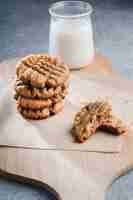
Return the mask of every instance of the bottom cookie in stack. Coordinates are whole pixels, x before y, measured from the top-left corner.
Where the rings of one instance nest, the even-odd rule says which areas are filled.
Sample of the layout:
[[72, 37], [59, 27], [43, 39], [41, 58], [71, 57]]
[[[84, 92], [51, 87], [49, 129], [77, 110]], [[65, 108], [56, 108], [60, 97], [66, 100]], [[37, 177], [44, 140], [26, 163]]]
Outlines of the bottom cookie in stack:
[[33, 119], [42, 119], [46, 118], [63, 110], [64, 106], [64, 99], [67, 94], [67, 87], [66, 85], [58, 86], [54, 88], [36, 88], [30, 85], [23, 83], [24, 82], [20, 80], [16, 80], [15, 87], [15, 97], [18, 111], [26, 118]]

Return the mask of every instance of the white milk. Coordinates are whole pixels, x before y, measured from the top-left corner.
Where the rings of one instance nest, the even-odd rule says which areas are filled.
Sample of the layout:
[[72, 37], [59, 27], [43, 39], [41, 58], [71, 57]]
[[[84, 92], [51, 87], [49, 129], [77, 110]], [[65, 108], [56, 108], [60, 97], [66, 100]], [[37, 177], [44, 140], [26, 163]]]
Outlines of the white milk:
[[52, 55], [60, 57], [64, 62], [64, 63], [68, 64], [73, 68], [80, 68], [80, 67], [88, 64], [91, 63], [94, 57], [94, 53], [93, 34], [92, 29], [91, 18], [87, 16], [87, 19], [83, 18], [84, 19], [69, 19], [53, 20], [51, 21], [50, 32], [50, 42], [49, 53]]

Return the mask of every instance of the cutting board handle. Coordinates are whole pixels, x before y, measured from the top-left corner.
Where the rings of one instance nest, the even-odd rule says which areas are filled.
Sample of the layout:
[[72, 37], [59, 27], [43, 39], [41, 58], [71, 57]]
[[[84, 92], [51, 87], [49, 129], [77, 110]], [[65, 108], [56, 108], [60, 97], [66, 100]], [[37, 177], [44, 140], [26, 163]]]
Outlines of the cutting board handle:
[[57, 193], [55, 189], [52, 188], [52, 187], [45, 183], [41, 181], [26, 177], [15, 174], [9, 173], [7, 171], [0, 169], [0, 178], [2, 178], [6, 180], [15, 182], [17, 183], [24, 184], [28, 186], [35, 187], [33, 188], [39, 189], [41, 188], [46, 191], [52, 195], [53, 199], [58, 200], [62, 200], [61, 195], [60, 197], [59, 193]]

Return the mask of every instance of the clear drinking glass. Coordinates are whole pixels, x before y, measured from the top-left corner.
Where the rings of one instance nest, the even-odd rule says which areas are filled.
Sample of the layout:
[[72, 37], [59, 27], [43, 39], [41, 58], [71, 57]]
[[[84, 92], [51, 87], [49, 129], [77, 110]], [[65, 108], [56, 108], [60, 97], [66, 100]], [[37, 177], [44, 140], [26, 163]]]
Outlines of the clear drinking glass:
[[92, 8], [90, 4], [86, 2], [80, 1], [61, 1], [51, 5], [50, 9], [49, 7], [49, 12], [51, 16], [50, 26], [49, 45], [49, 53], [52, 55], [60, 57], [64, 62], [65, 63], [70, 65], [70, 68], [79, 68], [83, 66], [85, 66], [91, 63], [94, 57], [94, 49], [93, 34], [91, 18]]

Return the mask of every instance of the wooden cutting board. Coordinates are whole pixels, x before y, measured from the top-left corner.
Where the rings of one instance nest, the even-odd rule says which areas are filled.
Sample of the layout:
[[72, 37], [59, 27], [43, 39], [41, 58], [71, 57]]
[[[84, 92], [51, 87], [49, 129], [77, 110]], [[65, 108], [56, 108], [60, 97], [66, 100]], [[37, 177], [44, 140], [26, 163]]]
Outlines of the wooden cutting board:
[[[87, 200], [103, 200], [106, 192], [108, 188], [114, 179], [120, 175], [127, 172], [133, 165], [133, 135], [129, 134], [125, 139], [124, 149], [118, 154], [107, 154], [101, 153], [65, 151], [57, 150], [59, 151], [51, 150], [32, 150], [17, 148], [0, 148], [0, 168], [7, 171], [11, 173], [18, 174], [27, 177], [34, 178], [41, 181], [45, 182], [55, 188], [56, 190], [61, 196], [63, 200], [67, 200], [69, 199], [73, 200], [77, 199], [78, 200], [82, 199]], [[104, 78], [104, 77], [99, 76], [95, 79], [97, 83], [104, 84], [108, 90], [113, 87], [117, 88], [118, 95], [120, 91], [126, 94], [129, 98], [133, 95], [131, 82], [121, 80], [117, 81], [108, 77]], [[10, 61], [4, 62], [6, 66], [6, 70], [5, 77], [9, 79], [11, 75], [10, 71], [13, 71], [15, 62]], [[3, 69], [3, 62], [0, 66], [0, 75], [4, 74]], [[104, 65], [104, 70], [108, 66], [106, 62], [106, 65]], [[76, 73], [80, 75], [80, 71]], [[127, 112], [131, 112], [128, 109]], [[88, 75], [88, 77], [93, 78]]]
[[[118, 112], [118, 117], [120, 113], [122, 118], [125, 122], [125, 114], [126, 106], [124, 102], [122, 102], [123, 94], [120, 96], [111, 97], [113, 96], [111, 95], [117, 92], [117, 90], [106, 90], [102, 84], [95, 84], [95, 81], [82, 79], [75, 75], [71, 75], [69, 82], [69, 93], [65, 100], [65, 105], [63, 111], [47, 119], [38, 121], [24, 119], [16, 109], [16, 103], [13, 98], [14, 84], [10, 84], [1, 92], [0, 101], [0, 125], [1, 129], [0, 140], [0, 146], [9, 146], [29, 148], [44, 149], [48, 149], [63, 150], [84, 151], [113, 153], [120, 152], [123, 144], [124, 136], [119, 136], [117, 137], [110, 134], [106, 134], [102, 131], [98, 131], [94, 136], [89, 138], [85, 143], [81, 144], [74, 142], [72, 135], [70, 133], [72, 126], [75, 114], [79, 111], [81, 107], [84, 103], [92, 100], [93, 102], [99, 96], [105, 97], [109, 95], [112, 100], [112, 103], [114, 112]], [[19, 138], [18, 135], [18, 130], [19, 132]]]

